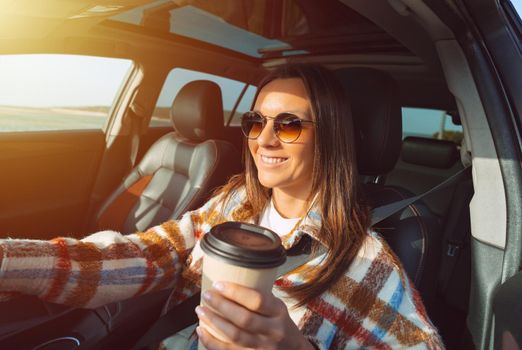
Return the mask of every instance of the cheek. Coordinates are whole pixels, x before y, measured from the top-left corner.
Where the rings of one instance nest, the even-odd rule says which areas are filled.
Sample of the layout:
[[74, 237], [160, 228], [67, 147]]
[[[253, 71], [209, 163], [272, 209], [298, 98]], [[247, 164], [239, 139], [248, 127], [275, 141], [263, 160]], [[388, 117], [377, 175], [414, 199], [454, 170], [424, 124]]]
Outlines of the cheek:
[[312, 171], [313, 167], [314, 157], [314, 146], [312, 141], [310, 144], [303, 145], [299, 145], [300, 147], [293, 150], [293, 156], [296, 163], [294, 163], [295, 171], [301, 173], [305, 173], [311, 176]]
[[311, 175], [311, 172], [313, 167], [314, 159], [314, 148], [312, 147], [306, 149], [304, 154], [303, 155], [303, 159], [305, 164], [306, 170], [307, 171], [309, 171]]
[[307, 142], [305, 149], [303, 151], [303, 158], [307, 164], [308, 169], [313, 167], [314, 156], [315, 150], [315, 142], [314, 133], [310, 133]]

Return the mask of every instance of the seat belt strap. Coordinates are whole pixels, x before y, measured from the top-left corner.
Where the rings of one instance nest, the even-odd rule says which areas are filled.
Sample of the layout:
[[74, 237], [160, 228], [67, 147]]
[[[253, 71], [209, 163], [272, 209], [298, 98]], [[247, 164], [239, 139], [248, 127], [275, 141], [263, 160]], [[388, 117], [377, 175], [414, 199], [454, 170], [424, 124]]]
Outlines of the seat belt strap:
[[[150, 345], [159, 342], [168, 337], [197, 322], [198, 320], [194, 311], [195, 307], [199, 305], [200, 297], [200, 293], [197, 293], [180, 304], [167, 312], [156, 321], [135, 345], [131, 350], [141, 350], [146, 349]], [[376, 208], [372, 212], [371, 226], [377, 224], [410, 205], [424, 197], [430, 194], [452, 185], [467, 175], [471, 168], [468, 166], [433, 188], [420, 195], [412, 197], [386, 205]], [[278, 270], [278, 278], [310, 261], [311, 253], [307, 252], [302, 254], [287, 257], [287, 261]], [[183, 319], [179, 319], [181, 314]]]
[[440, 190], [448, 187], [459, 181], [464, 178], [468, 177], [471, 171], [471, 167], [467, 166], [452, 176], [436, 186], [429, 190], [419, 195], [408, 198], [385, 205], [379, 207], [372, 210], [372, 216], [371, 225], [373, 226], [405, 208], [410, 205], [428, 195]]
[[130, 169], [133, 169], [136, 162], [137, 156], [139, 149], [141, 134], [141, 128], [144, 119], [143, 114], [140, 107], [134, 102], [128, 109], [127, 114], [129, 119], [130, 125], [130, 150], [129, 154], [130, 160]]

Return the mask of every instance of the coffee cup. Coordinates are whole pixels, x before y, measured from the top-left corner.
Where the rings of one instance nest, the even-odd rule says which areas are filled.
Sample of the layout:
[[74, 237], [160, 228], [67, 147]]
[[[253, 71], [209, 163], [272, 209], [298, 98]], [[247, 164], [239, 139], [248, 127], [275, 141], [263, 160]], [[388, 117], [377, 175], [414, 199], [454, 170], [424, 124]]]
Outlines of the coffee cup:
[[[202, 294], [211, 287], [213, 283], [218, 281], [233, 282], [251, 288], [267, 292], [272, 290], [277, 274], [277, 268], [286, 261], [286, 254], [278, 235], [270, 230], [256, 225], [237, 222], [226, 222], [213, 227], [201, 240], [201, 248], [204, 253], [202, 271]], [[200, 325], [215, 337], [225, 342], [230, 342], [225, 336], [200, 321]], [[198, 350], [205, 349], [200, 342]], [[205, 305], [203, 298], [200, 304]]]

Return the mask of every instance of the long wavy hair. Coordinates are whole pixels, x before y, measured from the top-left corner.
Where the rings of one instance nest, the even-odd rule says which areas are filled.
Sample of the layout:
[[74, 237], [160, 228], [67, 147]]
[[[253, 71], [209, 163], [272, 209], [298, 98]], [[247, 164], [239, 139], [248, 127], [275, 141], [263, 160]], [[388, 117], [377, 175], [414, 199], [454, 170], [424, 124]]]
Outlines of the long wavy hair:
[[[286, 287], [285, 291], [297, 301], [297, 305], [304, 305], [325, 291], [343, 275], [355, 257], [362, 244], [370, 223], [368, 208], [359, 202], [360, 191], [357, 179], [357, 167], [355, 153], [353, 125], [350, 107], [341, 85], [336, 79], [331, 71], [316, 64], [288, 64], [279, 67], [269, 73], [259, 84], [257, 94], [271, 81], [279, 79], [299, 78], [303, 82], [310, 100], [315, 121], [314, 159], [312, 177], [312, 191], [309, 201], [317, 194], [316, 200], [321, 218], [321, 227], [318, 234], [322, 242], [327, 242], [328, 248], [326, 259], [321, 264], [306, 271], [306, 282], [298, 286]], [[244, 172], [231, 178], [229, 182], [219, 191], [224, 194], [224, 202], [236, 190], [244, 186], [246, 188], [247, 204], [255, 217], [259, 217], [270, 199], [271, 190], [262, 186], [258, 179], [257, 169], [245, 139], [243, 147]], [[312, 240], [312, 251], [316, 254], [321, 244]]]

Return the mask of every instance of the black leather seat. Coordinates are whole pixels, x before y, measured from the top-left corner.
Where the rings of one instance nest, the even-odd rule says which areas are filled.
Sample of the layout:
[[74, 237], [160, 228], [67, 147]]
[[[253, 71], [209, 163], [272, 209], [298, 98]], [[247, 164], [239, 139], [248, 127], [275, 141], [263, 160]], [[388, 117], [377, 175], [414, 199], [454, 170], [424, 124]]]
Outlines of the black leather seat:
[[167, 134], [153, 144], [139, 163], [124, 180], [122, 184], [109, 196], [95, 217], [95, 226], [97, 230], [111, 229], [126, 233], [142, 230], [172, 218], [177, 218], [185, 211], [197, 208], [209, 198], [211, 190], [217, 186], [224, 184], [231, 175], [240, 172], [241, 166], [240, 154], [231, 143], [222, 140], [224, 136], [224, 122], [221, 90], [215, 82], [203, 80], [189, 82], [179, 91], [171, 107], [171, 118], [175, 131]]
[[[356, 144], [359, 173], [366, 182], [363, 186], [366, 199], [371, 208], [377, 207], [410, 197], [414, 194], [399, 187], [382, 185], [385, 175], [392, 170], [400, 154], [402, 141], [402, 117], [397, 85], [390, 75], [378, 70], [367, 68], [348, 68], [335, 71], [346, 91], [347, 97], [351, 102], [357, 139]], [[385, 239], [400, 259], [409, 276], [419, 291], [429, 311], [436, 294], [437, 284], [437, 273], [441, 252], [442, 228], [438, 219], [422, 202], [418, 201], [374, 227]]]

